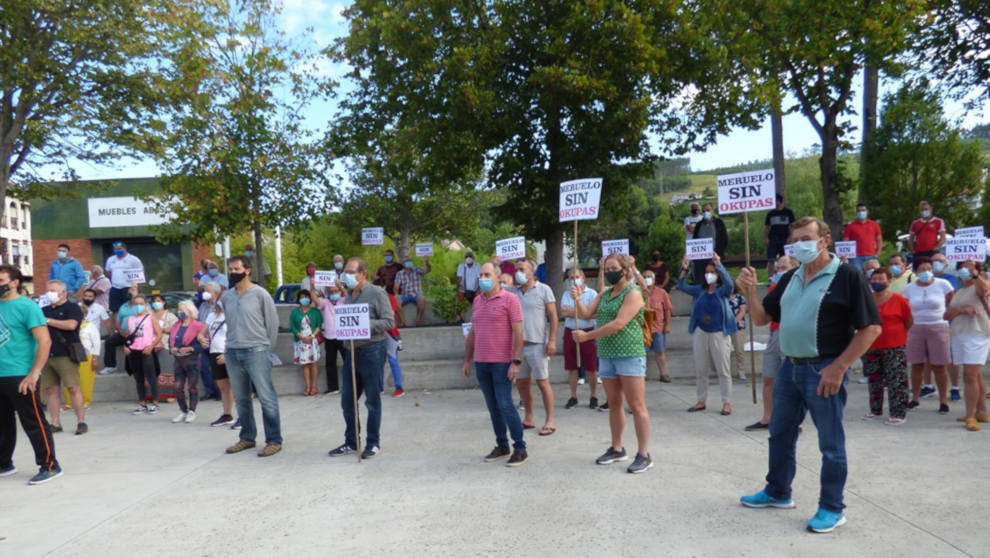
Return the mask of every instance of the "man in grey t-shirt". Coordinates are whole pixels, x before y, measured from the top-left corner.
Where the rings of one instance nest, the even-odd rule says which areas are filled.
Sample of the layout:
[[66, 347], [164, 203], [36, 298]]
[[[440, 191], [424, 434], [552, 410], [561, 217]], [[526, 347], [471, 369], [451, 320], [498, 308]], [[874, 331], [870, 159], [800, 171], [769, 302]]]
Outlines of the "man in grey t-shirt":
[[522, 363], [516, 384], [523, 402], [525, 413], [523, 421], [524, 428], [534, 428], [535, 424], [531, 383], [534, 379], [541, 392], [547, 420], [539, 433], [542, 437], [555, 433], [553, 394], [549, 379], [549, 357], [555, 353], [558, 322], [555, 297], [550, 287], [535, 280], [533, 263], [525, 260], [516, 264], [515, 280], [519, 287], [509, 289], [519, 297], [523, 312], [524, 343], [522, 357]]

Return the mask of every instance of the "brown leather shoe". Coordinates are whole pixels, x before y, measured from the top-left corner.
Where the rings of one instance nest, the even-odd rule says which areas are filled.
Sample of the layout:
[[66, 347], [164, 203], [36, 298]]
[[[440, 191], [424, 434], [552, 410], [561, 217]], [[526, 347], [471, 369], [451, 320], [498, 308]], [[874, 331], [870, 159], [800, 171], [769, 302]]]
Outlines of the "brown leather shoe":
[[231, 446], [226, 449], [226, 453], [231, 454], [236, 453], [252, 448], [256, 446], [255, 442], [251, 440], [244, 440], [242, 439], [232, 446]]
[[282, 449], [282, 445], [274, 443], [268, 443], [262, 450], [258, 452], [258, 457], [266, 457], [271, 456], [277, 453]]

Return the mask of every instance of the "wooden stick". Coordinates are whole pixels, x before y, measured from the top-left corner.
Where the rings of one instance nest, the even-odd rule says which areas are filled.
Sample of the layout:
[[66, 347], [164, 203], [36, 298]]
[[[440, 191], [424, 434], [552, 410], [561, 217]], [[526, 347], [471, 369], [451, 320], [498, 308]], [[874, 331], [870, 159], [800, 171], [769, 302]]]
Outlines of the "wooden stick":
[[361, 461], [361, 455], [360, 420], [356, 380], [356, 358], [353, 338], [349, 341], [350, 347], [350, 356], [352, 383], [352, 389], [354, 408], [354, 416], [355, 436], [357, 459], [359, 464]]
[[[750, 379], [752, 394], [752, 398], [753, 404], [757, 404], [756, 385], [755, 357], [754, 344], [754, 327], [750, 319], [749, 335], [750, 341]], [[745, 252], [746, 256], [745, 261], [745, 266], [750, 267], [749, 225], [748, 212], [744, 213], [744, 232]]]
[[[574, 220], [574, 260], [573, 277], [577, 279], [578, 261], [578, 221]], [[575, 345], [577, 360], [576, 359], [578, 370], [581, 366], [581, 355], [580, 342], [576, 342]], [[575, 323], [575, 328], [580, 329], [578, 323], [578, 318], [576, 310], [577, 306], [577, 301], [574, 301]]]

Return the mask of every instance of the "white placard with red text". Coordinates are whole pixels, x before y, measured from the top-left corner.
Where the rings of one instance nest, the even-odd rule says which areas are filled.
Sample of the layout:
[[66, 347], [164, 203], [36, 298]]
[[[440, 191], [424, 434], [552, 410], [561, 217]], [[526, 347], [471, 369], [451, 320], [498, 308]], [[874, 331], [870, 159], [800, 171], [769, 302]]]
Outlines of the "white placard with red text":
[[143, 269], [139, 269], [135, 270], [127, 270], [123, 271], [125, 279], [128, 283], [132, 283], [141, 284], [146, 282], [145, 274]]
[[327, 287], [335, 285], [338, 278], [337, 272], [333, 270], [317, 270], [314, 275], [314, 287]]
[[362, 229], [362, 245], [384, 245], [384, 231], [383, 227], [367, 227]]
[[612, 240], [602, 241], [602, 255], [607, 256], [613, 254], [629, 255], [629, 239], [619, 239], [617, 240]]
[[599, 178], [584, 178], [560, 183], [559, 200], [559, 222], [582, 220], [593, 220], [598, 219], [603, 179]]
[[729, 214], [771, 210], [776, 207], [775, 196], [775, 178], [773, 169], [767, 169], [717, 176], [718, 194], [718, 213], [725, 215]]
[[525, 237], [521, 236], [496, 241], [496, 256], [503, 262], [508, 260], [525, 258]]
[[986, 239], [982, 237], [955, 237], [946, 241], [944, 245], [946, 260], [950, 262], [957, 262], [971, 260], [978, 262], [983, 262], [986, 258]]
[[837, 241], [835, 243], [836, 255], [840, 257], [851, 258], [855, 258], [857, 255], [857, 241]]
[[415, 247], [416, 257], [428, 257], [434, 255], [433, 250], [433, 243], [424, 243], [422, 244], [416, 244]]
[[368, 304], [363, 303], [361, 304], [347, 304], [334, 307], [334, 316], [336, 338], [340, 340], [350, 340], [369, 339], [371, 335], [370, 324], [370, 312]]
[[701, 239], [688, 239], [686, 242], [686, 255], [689, 260], [702, 260], [711, 259], [715, 256], [714, 247], [714, 242], [712, 238], [703, 238]]

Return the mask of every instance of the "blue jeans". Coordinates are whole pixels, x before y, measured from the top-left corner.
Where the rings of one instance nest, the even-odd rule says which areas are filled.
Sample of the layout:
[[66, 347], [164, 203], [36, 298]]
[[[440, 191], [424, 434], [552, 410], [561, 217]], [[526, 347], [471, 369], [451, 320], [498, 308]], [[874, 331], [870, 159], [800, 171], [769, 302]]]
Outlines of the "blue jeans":
[[199, 365], [199, 371], [205, 398], [213, 397], [219, 395], [219, 389], [212, 375], [210, 364], [210, 357], [207, 351], [202, 351], [196, 350], [200, 360]]
[[[386, 357], [391, 370], [394, 382], [396, 388], [401, 389], [403, 385], [402, 376], [402, 369], [397, 357], [390, 355], [386, 350]], [[385, 383], [384, 378], [384, 367], [383, 365], [380, 377], [380, 385], [383, 389]]]
[[526, 451], [526, 446], [523, 436], [523, 426], [517, 410], [513, 402], [512, 383], [507, 377], [510, 363], [491, 363], [475, 362], [476, 373], [480, 388], [484, 395], [495, 435], [497, 446], [501, 448], [509, 448], [509, 443], [506, 433], [507, 428], [513, 440], [513, 448], [518, 451]]
[[819, 507], [834, 512], [840, 512], [844, 509], [843, 490], [847, 475], [847, 465], [842, 417], [847, 395], [845, 387], [849, 375], [844, 376], [841, 388], [838, 393], [828, 398], [820, 397], [816, 392], [820, 379], [820, 372], [832, 359], [824, 359], [816, 363], [796, 365], [786, 359], [779, 370], [773, 389], [773, 411], [769, 427], [769, 468], [765, 492], [775, 499], [791, 499], [791, 486], [796, 470], [796, 444], [798, 437], [798, 428], [808, 411], [818, 431], [819, 448], [822, 454], [821, 483]]
[[[356, 438], [354, 397], [355, 389], [359, 399], [363, 391], [368, 414], [366, 440], [366, 447], [380, 446], [381, 410], [381, 383], [384, 372], [385, 350], [385, 341], [383, 340], [360, 348], [356, 348], [352, 356], [350, 349], [350, 343], [346, 341], [342, 342], [344, 359], [344, 367], [341, 373], [341, 407], [345, 422], [345, 443], [352, 448], [356, 448]], [[353, 356], [355, 364], [356, 387], [352, 382], [351, 361]]]
[[253, 348], [227, 348], [224, 354], [227, 371], [235, 400], [237, 414], [241, 424], [240, 440], [254, 441], [257, 435], [257, 429], [254, 416], [252, 400], [252, 383], [256, 391], [262, 408], [263, 422], [267, 444], [281, 444], [283, 440], [280, 431], [280, 421], [278, 401], [272, 378], [272, 364], [269, 358], [269, 346], [261, 346]]

